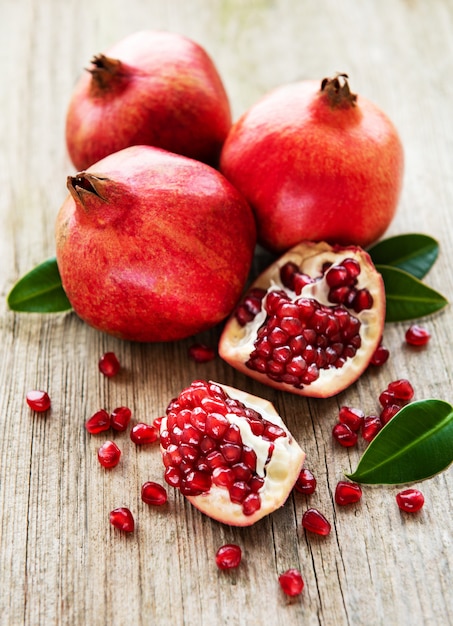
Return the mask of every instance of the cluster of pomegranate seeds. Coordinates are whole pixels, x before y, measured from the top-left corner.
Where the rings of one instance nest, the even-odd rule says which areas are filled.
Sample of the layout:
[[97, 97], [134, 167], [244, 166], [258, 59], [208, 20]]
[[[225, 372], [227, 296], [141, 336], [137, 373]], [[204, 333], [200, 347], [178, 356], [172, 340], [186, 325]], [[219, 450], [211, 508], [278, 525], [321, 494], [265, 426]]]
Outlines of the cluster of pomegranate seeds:
[[310, 495], [314, 493], [316, 489], [317, 482], [315, 477], [311, 471], [307, 468], [303, 468], [300, 473], [298, 478], [294, 486], [294, 488], [297, 492], [302, 493], [305, 495]]
[[148, 444], [153, 443], [159, 438], [159, 432], [155, 426], [140, 422], [135, 424], [131, 430], [130, 435], [131, 440], [137, 445], [144, 445]]
[[302, 517], [302, 527], [308, 531], [322, 536], [327, 536], [331, 530], [331, 526], [329, 522], [321, 512], [314, 508], [310, 508], [305, 511]]
[[361, 271], [360, 265], [354, 258], [346, 258], [339, 264], [330, 266], [325, 275], [326, 281], [330, 289], [328, 297], [329, 301], [335, 303], [344, 305], [358, 313], [373, 306], [373, 298], [369, 291], [365, 288], [357, 289], [357, 279]]
[[244, 297], [242, 301], [236, 309], [235, 316], [239, 324], [243, 326], [252, 321], [261, 309], [263, 299], [266, 294], [266, 290], [257, 288], [253, 288]]
[[46, 391], [40, 390], [32, 390], [27, 392], [26, 397], [26, 401], [28, 405], [33, 411], [38, 412], [44, 412], [48, 410], [51, 405], [51, 401], [50, 397]]
[[291, 568], [284, 572], [279, 576], [279, 583], [282, 589], [285, 594], [292, 597], [297, 596], [301, 594], [304, 586], [304, 582], [301, 575], [299, 569]]
[[193, 360], [198, 363], [203, 363], [211, 361], [214, 359], [216, 354], [214, 349], [206, 345], [200, 343], [196, 343], [189, 347], [188, 352], [189, 357]]
[[160, 506], [164, 505], [167, 501], [167, 493], [164, 487], [158, 483], [152, 481], [148, 481], [142, 485], [141, 492], [141, 497], [142, 501], [146, 503], [151, 505]]
[[113, 377], [119, 372], [120, 368], [120, 363], [114, 352], [107, 352], [101, 356], [98, 363], [99, 369], [106, 377]]
[[414, 489], [408, 489], [400, 492], [396, 495], [396, 499], [398, 506], [401, 510], [405, 512], [414, 513], [418, 511], [423, 507], [424, 503], [424, 497], [421, 491]]
[[218, 568], [224, 570], [236, 568], [240, 565], [242, 557], [242, 551], [239, 545], [233, 544], [225, 544], [218, 549], [216, 553], [215, 558], [216, 564]]
[[362, 490], [360, 486], [356, 483], [345, 481], [339, 481], [337, 484], [334, 497], [337, 504], [342, 506], [358, 502], [362, 496]]
[[129, 424], [132, 414], [131, 409], [125, 406], [115, 408], [110, 415], [105, 409], [101, 409], [95, 412], [85, 423], [86, 430], [91, 434], [98, 434], [106, 431], [112, 428], [117, 431], [125, 431]]
[[172, 401], [167, 409], [167, 418], [166, 427], [160, 434], [166, 482], [172, 486], [180, 489], [184, 496], [196, 496], [209, 491], [212, 485], [227, 489], [231, 502], [241, 505], [244, 515], [252, 515], [262, 506], [259, 493], [265, 479], [257, 473], [257, 456], [254, 450], [243, 443], [239, 426], [228, 419], [226, 414], [233, 414], [247, 421], [252, 433], [270, 442], [268, 463], [271, 457], [275, 439], [288, 436], [283, 429], [262, 417], [258, 412], [239, 401], [228, 396], [218, 384], [201, 381], [195, 381], [176, 398]]
[[115, 442], [108, 440], [99, 448], [97, 454], [99, 462], [103, 467], [108, 468], [112, 468], [118, 465], [121, 455], [121, 451], [115, 443]]
[[412, 324], [407, 330], [405, 334], [405, 339], [408, 344], [412, 346], [425, 346], [429, 341], [431, 337], [430, 332], [426, 328], [416, 324]]
[[135, 527], [135, 523], [134, 518], [131, 512], [128, 508], [124, 507], [118, 507], [110, 512], [109, 517], [110, 523], [116, 528], [124, 532], [129, 533], [133, 532]]

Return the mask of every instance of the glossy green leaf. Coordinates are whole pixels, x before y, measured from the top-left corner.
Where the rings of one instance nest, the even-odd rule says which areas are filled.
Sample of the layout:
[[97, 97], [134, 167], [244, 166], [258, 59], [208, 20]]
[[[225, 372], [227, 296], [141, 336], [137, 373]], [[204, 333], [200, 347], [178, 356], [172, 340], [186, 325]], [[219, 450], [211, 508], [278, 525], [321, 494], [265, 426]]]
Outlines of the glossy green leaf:
[[407, 272], [420, 279], [426, 275], [438, 257], [439, 249], [438, 242], [433, 238], [427, 235], [415, 233], [417, 234], [405, 234], [392, 237], [381, 241], [367, 250], [375, 265], [383, 265], [396, 267]]
[[381, 274], [384, 280], [386, 297], [386, 322], [393, 322], [406, 321], [420, 318], [434, 313], [439, 311], [447, 306], [448, 302], [445, 297], [410, 274], [398, 268], [389, 266], [377, 265], [376, 268]]
[[356, 482], [368, 484], [403, 484], [427, 479], [446, 469], [453, 461], [453, 407], [447, 402], [434, 399], [428, 399], [414, 402], [404, 407], [388, 422], [367, 447], [355, 471], [351, 474], [346, 474], [348, 478]]
[[23, 312], [52, 313], [66, 311], [72, 308], [70, 303], [63, 289], [57, 263], [55, 257], [47, 260], [29, 272], [18, 281], [12, 289], [7, 298], [7, 302], [10, 309], [14, 311]]

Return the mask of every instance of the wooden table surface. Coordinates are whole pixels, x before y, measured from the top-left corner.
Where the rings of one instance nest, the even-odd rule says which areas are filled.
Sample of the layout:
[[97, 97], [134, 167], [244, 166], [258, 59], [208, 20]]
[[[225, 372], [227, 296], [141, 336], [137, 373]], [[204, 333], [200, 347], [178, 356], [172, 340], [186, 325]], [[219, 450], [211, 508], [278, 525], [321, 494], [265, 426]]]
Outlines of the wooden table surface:
[[[306, 78], [320, 79], [341, 70], [349, 73], [352, 88], [384, 108], [399, 129], [406, 153], [405, 183], [397, 215], [387, 235], [420, 231], [439, 239], [441, 255], [425, 282], [453, 300], [453, 271], [449, 256], [453, 224], [453, 1], [449, 0], [344, 0], [167, 0], [115, 0], [1, 0], [0, 39], [0, 215], [1, 261], [0, 460], [0, 621], [1, 625], [224, 625], [378, 625], [445, 626], [453, 623], [452, 470], [419, 484], [426, 498], [425, 508], [416, 516], [402, 515], [394, 502], [398, 487], [366, 487], [360, 505], [340, 508], [332, 501], [335, 484], [357, 463], [364, 446], [347, 451], [332, 442], [331, 431], [342, 403], [375, 412], [378, 393], [394, 378], [410, 378], [420, 399], [431, 397], [452, 401], [453, 327], [450, 309], [425, 321], [433, 336], [428, 348], [418, 353], [404, 346], [405, 324], [386, 325], [384, 339], [392, 354], [384, 368], [367, 374], [341, 395], [327, 400], [310, 400], [272, 390], [242, 376], [218, 359], [200, 366], [186, 358], [191, 339], [171, 344], [138, 345], [113, 339], [89, 328], [73, 314], [45, 315], [12, 314], [6, 307], [6, 295], [19, 277], [54, 253], [54, 218], [66, 194], [66, 175], [75, 173], [64, 148], [65, 111], [73, 85], [91, 57], [124, 36], [145, 27], [181, 32], [202, 44], [216, 62], [230, 97], [234, 118], [276, 85]], [[306, 452], [307, 462], [319, 481], [314, 496], [291, 495], [285, 506], [248, 529], [231, 528], [208, 519], [170, 488], [168, 505], [158, 510], [142, 503], [139, 489], [146, 480], [163, 480], [158, 447], [138, 448], [121, 432], [115, 438], [123, 450], [123, 462], [113, 471], [103, 471], [95, 456], [101, 439], [87, 435], [83, 423], [96, 409], [129, 405], [136, 421], [149, 421], [162, 414], [169, 400], [195, 378], [211, 378], [271, 399]], [[325, 538], [307, 535], [301, 528], [301, 515], [310, 505], [322, 510], [332, 523], [332, 533]], [[214, 551], [227, 541], [242, 545], [243, 562], [238, 570], [226, 574], [215, 567]], [[292, 601], [278, 587], [277, 575], [290, 567], [299, 567], [306, 583], [302, 596]], [[107, 522], [110, 509], [128, 505], [136, 516], [137, 531], [131, 536], [122, 535]], [[52, 411], [45, 417], [32, 413], [24, 403], [27, 389], [46, 388], [52, 399]], [[124, 367], [116, 379], [105, 379], [97, 369], [98, 358], [105, 351], [115, 351]], [[216, 346], [219, 328], [196, 338]]]

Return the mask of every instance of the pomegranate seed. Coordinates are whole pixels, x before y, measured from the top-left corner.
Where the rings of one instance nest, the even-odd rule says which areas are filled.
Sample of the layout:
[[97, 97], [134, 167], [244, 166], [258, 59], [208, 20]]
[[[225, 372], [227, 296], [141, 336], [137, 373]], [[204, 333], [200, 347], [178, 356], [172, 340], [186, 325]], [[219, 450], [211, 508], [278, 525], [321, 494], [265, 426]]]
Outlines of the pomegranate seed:
[[344, 406], [340, 408], [339, 415], [339, 419], [340, 423], [346, 424], [353, 431], [358, 431], [361, 427], [364, 417], [364, 413], [360, 409]]
[[146, 503], [152, 505], [161, 506], [167, 502], [167, 493], [164, 487], [158, 483], [152, 481], [148, 481], [142, 485], [141, 492], [141, 499]]
[[131, 440], [137, 445], [143, 445], [152, 443], [157, 440], [159, 435], [157, 430], [154, 425], [149, 425], [145, 423], [138, 423], [131, 428], [130, 436]]
[[401, 406], [396, 404], [387, 404], [382, 410], [380, 414], [380, 419], [383, 425], [387, 424], [396, 414], [401, 408]]
[[292, 568], [284, 572], [279, 576], [279, 583], [282, 589], [285, 594], [291, 596], [295, 596], [300, 595], [302, 591], [304, 586], [304, 582], [302, 578], [301, 574], [298, 569]]
[[381, 429], [383, 425], [379, 416], [375, 415], [365, 416], [362, 426], [361, 433], [364, 440], [370, 443]]
[[388, 360], [389, 356], [389, 351], [386, 347], [381, 344], [376, 349], [370, 361], [372, 365], [380, 367]]
[[424, 505], [424, 498], [423, 493], [416, 489], [407, 489], [397, 494], [396, 497], [397, 503], [400, 509], [406, 512], [410, 512], [411, 513], [419, 511]]
[[205, 345], [200, 343], [196, 343], [189, 347], [188, 352], [189, 357], [193, 360], [198, 363], [203, 363], [211, 361], [215, 358], [215, 350]]
[[32, 390], [27, 392], [26, 397], [26, 401], [29, 407], [33, 410], [37, 412], [44, 412], [48, 410], [51, 405], [51, 401], [49, 396], [46, 391], [38, 390]]
[[303, 513], [302, 520], [302, 526], [308, 531], [319, 535], [326, 536], [331, 532], [331, 526], [327, 519], [324, 516], [324, 515], [314, 508], [310, 508]]
[[218, 568], [223, 570], [237, 568], [240, 564], [242, 557], [242, 551], [239, 545], [233, 544], [225, 544], [217, 550], [215, 558], [216, 564]]
[[399, 379], [388, 384], [387, 391], [394, 396], [397, 400], [405, 402], [411, 401], [414, 395], [414, 390], [410, 382], [406, 379]]
[[113, 441], [107, 440], [98, 450], [98, 459], [101, 465], [106, 468], [112, 468], [118, 465], [121, 456], [121, 452], [117, 445]]
[[87, 431], [91, 434], [97, 434], [105, 431], [109, 429], [111, 425], [111, 421], [110, 416], [106, 410], [102, 409], [92, 415], [85, 423], [85, 427]]
[[100, 359], [98, 364], [100, 372], [107, 377], [113, 377], [119, 372], [120, 368], [120, 364], [114, 352], [106, 352]]
[[310, 495], [314, 493], [317, 483], [316, 479], [312, 473], [309, 469], [302, 469], [296, 482], [294, 486], [295, 490], [306, 495]]
[[131, 418], [132, 412], [128, 407], [117, 407], [111, 414], [111, 425], [113, 429], [118, 431], [122, 431], [126, 430]]
[[412, 346], [424, 346], [430, 341], [431, 335], [429, 331], [424, 327], [420, 326], [416, 324], [412, 324], [408, 329], [405, 334], [405, 339], [408, 344]]
[[116, 528], [124, 532], [130, 533], [134, 531], [135, 525], [134, 519], [132, 513], [128, 508], [124, 507], [120, 507], [111, 511], [109, 515], [109, 519], [111, 524]]
[[358, 502], [362, 496], [362, 489], [358, 484], [350, 482], [344, 481], [339, 481], [336, 487], [335, 494], [335, 502], [340, 505], [345, 505]]
[[354, 446], [357, 442], [358, 438], [357, 432], [353, 431], [347, 424], [342, 423], [338, 423], [333, 426], [332, 432], [332, 436], [338, 443], [344, 447], [350, 447]]

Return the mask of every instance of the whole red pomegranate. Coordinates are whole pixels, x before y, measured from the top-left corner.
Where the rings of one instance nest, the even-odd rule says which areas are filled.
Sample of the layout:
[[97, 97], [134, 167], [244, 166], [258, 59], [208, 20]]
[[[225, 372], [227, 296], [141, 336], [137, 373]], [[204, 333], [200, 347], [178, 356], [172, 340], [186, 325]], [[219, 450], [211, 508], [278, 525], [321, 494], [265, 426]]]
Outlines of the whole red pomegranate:
[[381, 339], [385, 318], [385, 293], [382, 277], [376, 270], [368, 254], [358, 246], [340, 247], [324, 243], [303, 242], [290, 250], [272, 265], [254, 282], [225, 326], [219, 344], [219, 355], [235, 368], [267, 385], [301, 395], [317, 397], [328, 397], [343, 391], [357, 379], [367, 367]]
[[385, 232], [395, 213], [403, 179], [403, 148], [394, 125], [378, 107], [364, 98], [351, 94], [345, 74], [321, 82], [305, 81], [280, 87], [253, 106], [233, 126], [222, 149], [220, 167], [227, 178], [242, 192], [254, 210], [258, 226], [258, 239], [263, 246], [275, 252], [283, 252], [303, 240], [320, 241], [345, 245], [353, 244], [367, 247]]
[[63, 287], [76, 313], [92, 327], [125, 339], [150, 342], [184, 338], [215, 325], [231, 312], [240, 296], [247, 278], [253, 256], [256, 234], [252, 211], [239, 193], [218, 171], [200, 162], [148, 146], [134, 146], [110, 155], [93, 166], [90, 170], [68, 177], [69, 194], [61, 208], [56, 221], [56, 256]]
[[67, 112], [66, 125], [66, 137], [68, 152], [77, 169], [84, 169], [109, 154], [132, 145], [146, 144], [158, 147], [203, 161], [217, 166], [221, 147], [231, 125], [231, 114], [228, 99], [220, 77], [211, 59], [203, 48], [196, 43], [178, 34], [161, 31], [144, 30], [130, 35], [103, 53], [94, 57], [87, 72], [82, 75], [74, 90]]

